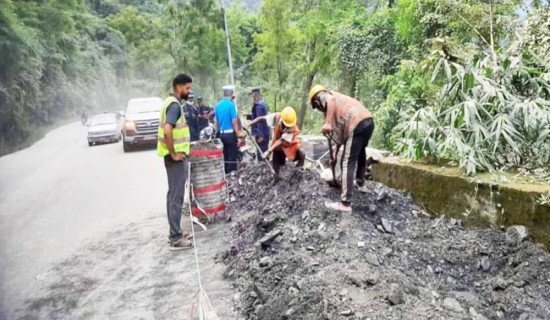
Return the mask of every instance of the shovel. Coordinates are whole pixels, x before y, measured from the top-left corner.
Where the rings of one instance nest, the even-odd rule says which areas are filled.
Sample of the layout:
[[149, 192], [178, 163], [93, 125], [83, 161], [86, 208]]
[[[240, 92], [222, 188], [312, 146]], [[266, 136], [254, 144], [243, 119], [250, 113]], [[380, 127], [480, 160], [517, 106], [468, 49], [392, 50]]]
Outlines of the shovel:
[[336, 180], [335, 169], [336, 161], [334, 158], [334, 156], [332, 144], [332, 137], [333, 135], [331, 131], [330, 133], [326, 133], [324, 134], [328, 141], [329, 150], [330, 158], [330, 164], [332, 172], [334, 186], [337, 186], [338, 184]]
[[[254, 144], [257, 149], [257, 150], [261, 150], [259, 146], [254, 138], [246, 127], [243, 127], [243, 129], [248, 135], [250, 137]], [[263, 159], [268, 166], [270, 170], [273, 174], [275, 177], [276, 175], [276, 174], [274, 170], [269, 162], [266, 158], [263, 158]]]

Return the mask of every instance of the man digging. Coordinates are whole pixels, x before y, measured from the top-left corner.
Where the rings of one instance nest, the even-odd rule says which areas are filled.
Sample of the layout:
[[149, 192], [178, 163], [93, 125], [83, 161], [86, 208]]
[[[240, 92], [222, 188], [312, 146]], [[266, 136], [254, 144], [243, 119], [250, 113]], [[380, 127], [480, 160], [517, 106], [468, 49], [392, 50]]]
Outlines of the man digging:
[[361, 102], [349, 96], [336, 92], [329, 92], [323, 85], [315, 85], [311, 90], [309, 94], [310, 102], [312, 107], [324, 113], [326, 119], [321, 131], [325, 135], [331, 135], [331, 139], [336, 145], [334, 152], [333, 159], [336, 161], [340, 146], [344, 146], [343, 154], [343, 158], [341, 162], [342, 181], [341, 200], [338, 202], [325, 202], [325, 206], [332, 211], [351, 213], [352, 209], [351, 204], [354, 176], [356, 177], [357, 183], [360, 187], [364, 185], [367, 162], [366, 155], [366, 148], [374, 130], [374, 123], [372, 118], [372, 114]]

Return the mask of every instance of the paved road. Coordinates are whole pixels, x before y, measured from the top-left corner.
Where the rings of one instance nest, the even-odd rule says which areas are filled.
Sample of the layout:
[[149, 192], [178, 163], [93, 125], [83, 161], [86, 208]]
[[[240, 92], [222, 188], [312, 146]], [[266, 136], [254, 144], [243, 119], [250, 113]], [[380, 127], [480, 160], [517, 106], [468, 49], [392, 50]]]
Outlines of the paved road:
[[[0, 319], [15, 318], [15, 310], [28, 307], [29, 299], [42, 293], [46, 294], [44, 279], [54, 272], [61, 273], [59, 265], [75, 257], [80, 257], [92, 246], [102, 243], [104, 247], [112, 246], [113, 230], [123, 234], [126, 225], [136, 223], [155, 225], [159, 228], [166, 228], [149, 235], [141, 234], [140, 242], [147, 243], [145, 236], [162, 238], [153, 240], [160, 245], [152, 250], [163, 250], [166, 246], [163, 234], [168, 232], [164, 221], [165, 195], [167, 185], [163, 163], [152, 149], [124, 153], [121, 143], [108, 144], [88, 147], [86, 139], [86, 127], [73, 123], [50, 132], [45, 138], [29, 148], [0, 158]], [[121, 243], [114, 253], [115, 257], [125, 244]], [[76, 267], [85, 268], [84, 262]], [[86, 271], [75, 269], [77, 273]]]

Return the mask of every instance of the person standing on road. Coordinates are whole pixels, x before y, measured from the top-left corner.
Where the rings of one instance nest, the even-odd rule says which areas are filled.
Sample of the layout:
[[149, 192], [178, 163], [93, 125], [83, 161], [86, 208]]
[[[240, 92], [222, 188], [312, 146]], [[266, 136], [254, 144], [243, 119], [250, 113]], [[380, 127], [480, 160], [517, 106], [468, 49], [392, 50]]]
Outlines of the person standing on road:
[[[261, 148], [257, 152], [257, 158], [259, 162], [263, 160], [262, 154], [267, 150], [269, 146], [270, 134], [270, 129], [265, 120], [261, 120], [251, 125], [252, 131], [251, 133], [257, 144]], [[247, 120], [253, 121], [256, 119], [267, 115], [268, 109], [262, 97], [260, 88], [253, 88], [252, 91], [252, 95], [254, 102], [252, 109], [252, 113], [246, 115]]]
[[374, 125], [372, 113], [358, 100], [338, 92], [329, 92], [323, 85], [315, 85], [310, 91], [309, 96], [312, 107], [319, 110], [325, 114], [326, 119], [321, 131], [324, 134], [331, 135], [331, 139], [336, 145], [334, 152], [333, 159], [337, 159], [337, 157], [340, 146], [344, 146], [343, 158], [341, 162], [342, 182], [341, 201], [332, 203], [325, 201], [325, 206], [331, 210], [350, 213], [352, 212], [351, 202], [354, 176], [356, 177], [358, 186], [363, 186], [365, 180], [366, 166], [367, 162], [366, 155], [366, 148], [374, 130]]
[[188, 170], [187, 157], [190, 152], [190, 130], [185, 119], [185, 113], [183, 112], [181, 102], [187, 100], [191, 87], [192, 79], [189, 75], [181, 73], [177, 75], [173, 80], [173, 92], [163, 102], [160, 113], [157, 148], [158, 155], [164, 158], [164, 161], [168, 179], [167, 208], [167, 213], [170, 230], [169, 234], [170, 244], [170, 250], [179, 250], [190, 248], [192, 244], [189, 239], [183, 238], [181, 227], [181, 216]]
[[299, 130], [296, 124], [297, 122], [297, 117], [295, 109], [289, 106], [283, 108], [282, 113], [274, 113], [273, 121], [275, 121], [276, 125], [274, 131], [274, 137], [270, 147], [263, 153], [262, 157], [267, 158], [273, 152], [273, 157], [272, 161], [274, 170], [276, 175], [276, 179], [279, 179], [279, 173], [280, 169], [285, 163], [287, 158], [292, 161], [297, 161], [297, 167], [303, 167], [306, 157], [305, 153], [301, 149], [302, 144], [298, 137]]
[[193, 91], [189, 91], [188, 98], [183, 108], [184, 110], [186, 121], [190, 129], [191, 141], [198, 141], [200, 137], [199, 120], [199, 114], [198, 110], [194, 105], [194, 95]]
[[223, 151], [225, 164], [225, 173], [227, 174], [237, 169], [238, 145], [238, 139], [244, 137], [239, 125], [239, 119], [237, 115], [236, 107], [232, 99], [234, 91], [234, 86], [223, 86], [224, 97], [215, 107], [215, 128], [220, 134], [220, 138], [223, 144]]

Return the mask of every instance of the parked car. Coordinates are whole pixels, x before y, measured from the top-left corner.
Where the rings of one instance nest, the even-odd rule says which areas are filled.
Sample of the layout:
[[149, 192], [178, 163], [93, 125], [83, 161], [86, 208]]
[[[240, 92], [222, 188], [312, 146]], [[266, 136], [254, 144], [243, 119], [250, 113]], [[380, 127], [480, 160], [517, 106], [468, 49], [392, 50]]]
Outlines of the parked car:
[[156, 144], [158, 136], [159, 117], [160, 111], [163, 101], [161, 97], [151, 97], [147, 98], [129, 99], [126, 109], [124, 113], [125, 121], [122, 129], [123, 137], [123, 148], [125, 152], [131, 151], [132, 146], [140, 144], [147, 144], [151, 145]]
[[88, 133], [88, 141], [89, 147], [99, 142], [117, 142], [121, 140], [121, 124], [119, 120], [115, 114], [111, 113], [107, 113], [94, 116], [91, 120], [89, 124]]

